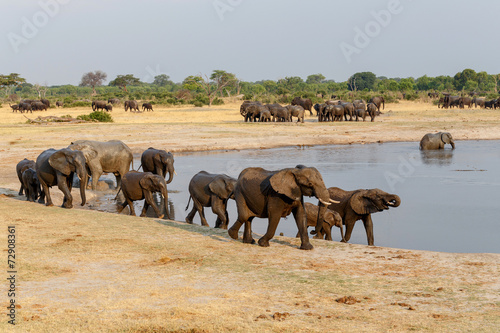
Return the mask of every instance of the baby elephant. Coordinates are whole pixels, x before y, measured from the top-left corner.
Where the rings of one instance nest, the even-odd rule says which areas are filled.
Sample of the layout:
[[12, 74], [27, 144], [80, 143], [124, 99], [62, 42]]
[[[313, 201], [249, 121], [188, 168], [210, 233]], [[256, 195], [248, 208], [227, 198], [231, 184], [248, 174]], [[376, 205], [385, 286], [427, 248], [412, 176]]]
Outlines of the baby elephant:
[[444, 149], [445, 144], [450, 144], [452, 147], [452, 149], [455, 149], [455, 144], [452, 137], [450, 133], [446, 132], [440, 132], [436, 133], [428, 133], [421, 139], [420, 144], [420, 150], [431, 150]]
[[[333, 226], [340, 228], [341, 240], [345, 239], [344, 238], [342, 220], [341, 216], [337, 212], [327, 209], [323, 217], [323, 227], [320, 233], [314, 236], [315, 239], [324, 239], [332, 241], [331, 230]], [[309, 203], [305, 203], [305, 208], [307, 224], [308, 228], [309, 226], [316, 227], [318, 212], [319, 206]], [[313, 230], [310, 234], [315, 234]]]
[[122, 181], [121, 190], [122, 190], [126, 200], [117, 211], [120, 212], [128, 205], [130, 210], [130, 215], [135, 215], [133, 201], [145, 199], [144, 207], [140, 216], [142, 217], [146, 216], [147, 209], [151, 204], [158, 218], [163, 218], [165, 214], [161, 214], [153, 198], [153, 192], [160, 192], [164, 199], [165, 205], [165, 209], [167, 218], [170, 218], [168, 207], [168, 195], [166, 182], [164, 178], [158, 175], [156, 175], [150, 172], [145, 172], [129, 171], [123, 176]]
[[41, 187], [35, 170], [31, 168], [27, 168], [22, 174], [22, 179], [26, 197], [27, 197], [27, 201], [34, 202], [40, 196], [41, 192]]
[[227, 229], [229, 220], [227, 210], [227, 203], [228, 199], [234, 199], [233, 191], [237, 180], [224, 174], [211, 174], [205, 171], [201, 171], [195, 175], [194, 175], [189, 184], [189, 188], [190, 198], [186, 207], [186, 211], [188, 209], [190, 200], [193, 199], [193, 208], [186, 218], [186, 222], [192, 224], [194, 215], [198, 212], [203, 226], [209, 226], [204, 215], [204, 207], [212, 207], [212, 212], [218, 216], [216, 221], [215, 228]]
[[153, 111], [153, 108], [151, 103], [143, 103], [142, 106], [143, 111]]

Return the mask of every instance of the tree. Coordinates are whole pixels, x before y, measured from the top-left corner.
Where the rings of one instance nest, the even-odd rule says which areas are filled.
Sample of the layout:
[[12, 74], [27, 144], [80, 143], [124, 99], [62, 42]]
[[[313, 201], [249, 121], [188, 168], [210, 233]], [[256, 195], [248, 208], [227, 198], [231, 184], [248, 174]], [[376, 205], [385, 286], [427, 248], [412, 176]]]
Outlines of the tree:
[[132, 74], [128, 74], [126, 75], [118, 75], [113, 81], [109, 82], [109, 86], [117, 86], [124, 90], [124, 91], [128, 93], [127, 86], [131, 86], [138, 85], [142, 82], [137, 78], [135, 78]]
[[460, 90], [462, 90], [468, 81], [472, 80], [477, 82], [477, 74], [474, 70], [470, 69], [465, 69], [461, 72], [457, 73], [454, 77], [453, 86], [454, 84], [455, 89]]
[[11, 92], [13, 88], [18, 86], [21, 84], [26, 82], [26, 80], [25, 79], [20, 77], [18, 73], [12, 73], [8, 75], [0, 75], [0, 88], [4, 88], [6, 96], [10, 95]]
[[45, 95], [48, 89], [47, 84], [41, 85], [37, 83], [33, 85], [38, 94], [38, 97], [41, 98], [45, 98]]
[[161, 74], [154, 77], [154, 79], [153, 84], [159, 86], [164, 86], [169, 85], [174, 83], [171, 81], [169, 76], [165, 74]]
[[235, 75], [222, 70], [214, 70], [209, 79], [205, 74], [204, 78], [201, 74], [194, 76], [188, 76], [183, 82], [183, 88], [193, 91], [203, 91], [206, 95], [208, 97], [209, 103], [208, 105], [211, 106], [213, 101], [219, 93], [221, 94], [223, 89], [235, 83], [236, 79]]
[[318, 84], [325, 80], [325, 76], [322, 76], [324, 75], [318, 73], [318, 74], [309, 75], [306, 80], [306, 83], [309, 84]]
[[356, 91], [357, 90], [361, 91], [366, 89], [370, 90], [374, 90], [375, 86], [376, 78], [375, 74], [371, 72], [358, 72], [351, 76], [348, 80], [348, 89], [352, 91]]
[[83, 86], [92, 87], [93, 91], [92, 95], [96, 95], [97, 93], [95, 89], [96, 86], [101, 86], [106, 79], [107, 78], [107, 74], [102, 71], [98, 70], [95, 70], [97, 71], [85, 73], [82, 77], [79, 86]]
[[415, 88], [414, 79], [410, 77], [411, 78], [405, 78], [400, 80], [399, 85], [399, 87], [400, 91], [404, 92], [413, 91]]

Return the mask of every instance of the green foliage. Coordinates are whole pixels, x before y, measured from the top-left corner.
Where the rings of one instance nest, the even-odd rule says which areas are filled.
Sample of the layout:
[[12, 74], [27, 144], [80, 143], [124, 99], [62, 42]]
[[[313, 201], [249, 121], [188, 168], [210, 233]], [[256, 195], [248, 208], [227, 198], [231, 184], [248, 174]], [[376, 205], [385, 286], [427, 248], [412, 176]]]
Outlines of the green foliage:
[[325, 80], [325, 76], [322, 76], [324, 75], [318, 73], [318, 74], [309, 75], [306, 80], [306, 83], [309, 84], [318, 84]]
[[75, 102], [68, 103], [64, 103], [63, 108], [81, 107], [91, 107], [92, 105], [92, 103], [91, 102], [81, 101], [73, 101]]
[[76, 118], [79, 119], [88, 121], [107, 122], [113, 122], [113, 120], [110, 114], [106, 112], [102, 111], [94, 111], [87, 115], [80, 115]]
[[370, 72], [359, 72], [361, 73], [356, 73], [349, 78], [347, 82], [348, 82], [348, 89], [352, 91], [362, 91], [366, 89], [370, 90], [374, 90], [375, 88], [376, 77], [374, 73]]
[[195, 107], [201, 107], [205, 104], [199, 101], [194, 101], [193, 104]]
[[212, 102], [212, 105], [223, 105], [224, 103], [225, 102], [221, 99], [216, 97]]

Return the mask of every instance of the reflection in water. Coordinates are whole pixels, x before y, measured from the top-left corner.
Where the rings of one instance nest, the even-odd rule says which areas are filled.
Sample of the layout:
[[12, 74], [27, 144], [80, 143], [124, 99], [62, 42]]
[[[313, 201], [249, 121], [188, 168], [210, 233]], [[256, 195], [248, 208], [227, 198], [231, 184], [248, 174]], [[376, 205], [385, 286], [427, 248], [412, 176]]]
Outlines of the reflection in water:
[[423, 163], [429, 165], [446, 166], [452, 164], [453, 154], [453, 150], [449, 149], [443, 149], [439, 150], [421, 150], [421, 158]]

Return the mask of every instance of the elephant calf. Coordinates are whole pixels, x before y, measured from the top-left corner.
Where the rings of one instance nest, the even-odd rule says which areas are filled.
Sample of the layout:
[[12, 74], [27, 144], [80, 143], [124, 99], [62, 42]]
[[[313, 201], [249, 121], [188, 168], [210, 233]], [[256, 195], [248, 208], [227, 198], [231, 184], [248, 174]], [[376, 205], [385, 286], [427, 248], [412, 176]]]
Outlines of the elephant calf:
[[36, 166], [35, 161], [24, 158], [24, 159], [19, 162], [16, 166], [16, 172], [19, 180], [21, 184], [20, 190], [19, 190], [18, 194], [21, 195], [26, 192], [26, 190], [23, 183], [22, 176], [23, 172], [29, 168], [36, 169]]
[[27, 200], [27, 201], [34, 202], [40, 196], [41, 192], [41, 187], [35, 170], [31, 168], [27, 168], [22, 174], [22, 177], [23, 185], [25, 189], [25, 193]]
[[190, 196], [186, 209], [188, 209], [190, 200], [193, 199], [193, 208], [186, 218], [186, 222], [192, 224], [194, 215], [198, 212], [203, 226], [209, 226], [204, 215], [204, 207], [212, 207], [212, 212], [218, 216], [215, 226], [215, 228], [227, 229], [229, 220], [227, 210], [227, 203], [228, 199], [234, 199], [233, 191], [237, 180], [224, 174], [211, 174], [205, 171], [201, 171], [195, 175], [194, 175], [189, 184], [189, 190]]
[[[342, 219], [340, 215], [336, 212], [329, 209], [327, 209], [322, 218], [323, 224], [322, 230], [313, 237], [319, 239], [324, 239], [332, 241], [331, 230], [333, 226], [340, 228], [341, 240], [344, 239]], [[306, 218], [307, 226], [315, 227], [317, 223], [319, 206], [309, 203], [305, 203]], [[315, 230], [310, 233], [315, 235]], [[297, 238], [299, 235], [297, 233]]]
[[424, 135], [420, 142], [420, 150], [431, 150], [444, 149], [445, 144], [450, 144], [452, 147], [452, 149], [455, 149], [455, 145], [452, 137], [450, 133], [446, 132], [439, 132], [434, 134], [430, 133]]

